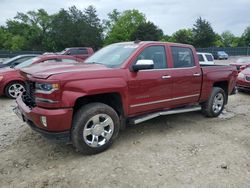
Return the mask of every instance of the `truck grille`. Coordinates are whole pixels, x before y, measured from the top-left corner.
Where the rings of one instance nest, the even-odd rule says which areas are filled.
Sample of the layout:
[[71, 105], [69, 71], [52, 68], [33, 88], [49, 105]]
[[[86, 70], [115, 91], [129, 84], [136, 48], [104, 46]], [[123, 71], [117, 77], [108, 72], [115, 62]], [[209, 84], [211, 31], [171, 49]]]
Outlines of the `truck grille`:
[[35, 82], [30, 81], [26, 81], [25, 83], [25, 87], [26, 91], [22, 96], [22, 99], [25, 104], [31, 108], [35, 107], [36, 106], [35, 102], [35, 98], [34, 94], [35, 90]]
[[246, 76], [246, 81], [250, 81], [250, 76]]

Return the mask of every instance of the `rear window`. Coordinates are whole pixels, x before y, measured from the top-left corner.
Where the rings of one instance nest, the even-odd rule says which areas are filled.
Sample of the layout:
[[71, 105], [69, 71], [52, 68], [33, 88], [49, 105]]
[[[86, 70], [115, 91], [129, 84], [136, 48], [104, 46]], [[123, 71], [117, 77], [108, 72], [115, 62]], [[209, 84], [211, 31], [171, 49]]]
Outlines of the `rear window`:
[[213, 61], [213, 57], [210, 55], [205, 55], [208, 61]]
[[198, 54], [199, 62], [204, 62], [204, 59], [202, 54]]
[[195, 66], [193, 54], [191, 49], [186, 47], [171, 47], [172, 55], [174, 66], [174, 68], [191, 67]]

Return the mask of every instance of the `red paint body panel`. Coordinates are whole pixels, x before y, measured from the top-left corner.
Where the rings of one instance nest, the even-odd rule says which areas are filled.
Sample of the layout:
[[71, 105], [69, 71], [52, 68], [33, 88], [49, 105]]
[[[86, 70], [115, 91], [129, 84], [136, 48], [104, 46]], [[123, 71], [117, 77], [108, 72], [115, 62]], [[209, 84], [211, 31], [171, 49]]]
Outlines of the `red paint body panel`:
[[[237, 80], [237, 88], [241, 89], [242, 90], [250, 91], [250, 68], [247, 68], [245, 69], [240, 73], [244, 75], [244, 78], [238, 77]], [[247, 78], [248, 76], [248, 80]]]
[[[212, 90], [213, 85], [218, 82], [226, 82], [228, 86], [228, 94], [231, 94], [235, 86], [237, 74], [236, 68], [229, 66], [214, 66], [200, 67], [197, 55], [195, 49], [189, 45], [169, 43], [159, 42], [140, 42], [139, 46], [129, 58], [118, 68], [108, 68], [102, 65], [96, 64], [76, 64], [66, 67], [61, 66], [44, 68], [39, 71], [29, 68], [23, 70], [27, 75], [27, 79], [37, 82], [53, 83], [60, 82], [60, 91], [47, 96], [40, 94], [36, 96], [58, 101], [58, 103], [47, 105], [48, 104], [37, 103], [37, 108], [42, 109], [46, 109], [50, 118], [54, 116], [49, 114], [50, 110], [71, 109], [75, 106], [76, 100], [82, 97], [110, 93], [115, 93], [120, 96], [125, 117], [130, 117], [160, 110], [179, 107], [190, 104], [196, 104], [208, 100]], [[167, 69], [158, 69], [144, 70], [136, 72], [131, 71], [131, 67], [137, 57], [145, 48], [154, 45], [160, 45], [166, 48]], [[195, 66], [187, 68], [174, 68], [170, 46], [188, 47], [192, 50], [195, 63]], [[64, 123], [60, 131], [69, 129], [72, 125]], [[73, 114], [67, 113], [67, 122], [72, 122]], [[57, 131], [53, 128], [53, 123], [47, 127], [49, 131]], [[30, 116], [31, 120], [35, 116], [40, 116], [34, 112]], [[163, 76], [170, 76], [169, 79], [163, 79]], [[22, 105], [18, 104], [20, 108], [27, 108]]]
[[[16, 101], [22, 114], [25, 116], [26, 120], [32, 121], [39, 129], [43, 129], [47, 131], [56, 132], [60, 132], [67, 131], [71, 129], [71, 125], [73, 110], [72, 108], [62, 109], [46, 109], [38, 107], [33, 108], [32, 110], [28, 107], [24, 103], [21, 98], [22, 97], [18, 97]], [[47, 120], [47, 127], [44, 126], [41, 122], [41, 116], [46, 116]]]

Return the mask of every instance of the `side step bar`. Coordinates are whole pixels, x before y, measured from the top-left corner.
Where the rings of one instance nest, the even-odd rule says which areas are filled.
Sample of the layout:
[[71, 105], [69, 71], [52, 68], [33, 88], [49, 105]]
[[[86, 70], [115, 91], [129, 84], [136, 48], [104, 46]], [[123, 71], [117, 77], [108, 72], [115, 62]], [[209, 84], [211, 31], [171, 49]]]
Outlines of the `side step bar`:
[[129, 124], [136, 125], [134, 124], [138, 124], [151, 119], [155, 118], [159, 116], [175, 114], [184, 113], [186, 112], [199, 111], [201, 110], [201, 106], [187, 106], [189, 107], [180, 108], [169, 110], [157, 112], [141, 116], [136, 117], [129, 120]]

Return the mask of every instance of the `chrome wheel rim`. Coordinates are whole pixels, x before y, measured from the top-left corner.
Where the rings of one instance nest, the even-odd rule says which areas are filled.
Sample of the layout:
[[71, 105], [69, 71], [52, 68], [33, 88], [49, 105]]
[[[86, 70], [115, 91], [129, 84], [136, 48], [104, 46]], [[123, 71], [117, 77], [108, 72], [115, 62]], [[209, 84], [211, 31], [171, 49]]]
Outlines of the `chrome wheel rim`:
[[216, 113], [220, 112], [223, 106], [224, 102], [224, 97], [222, 93], [218, 93], [214, 98], [213, 105], [213, 109], [214, 113]]
[[8, 93], [12, 98], [16, 98], [25, 91], [25, 89], [23, 85], [18, 83], [14, 83], [16, 84], [12, 84], [8, 89]]
[[84, 128], [83, 132], [83, 136], [85, 143], [91, 147], [95, 148], [100, 147], [106, 144], [111, 138], [113, 134], [114, 130], [114, 123], [112, 119], [109, 115], [105, 114], [97, 114], [89, 119], [85, 125]]

